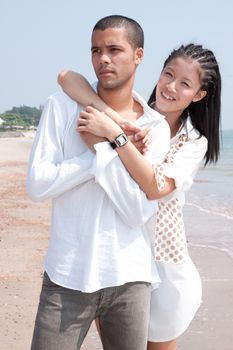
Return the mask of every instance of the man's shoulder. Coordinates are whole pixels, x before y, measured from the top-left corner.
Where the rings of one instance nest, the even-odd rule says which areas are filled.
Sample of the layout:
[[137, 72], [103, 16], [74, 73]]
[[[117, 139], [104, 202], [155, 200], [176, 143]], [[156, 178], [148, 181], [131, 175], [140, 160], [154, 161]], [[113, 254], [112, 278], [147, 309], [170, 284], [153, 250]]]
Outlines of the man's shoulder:
[[57, 91], [53, 93], [48, 97], [48, 101], [55, 103], [61, 104], [65, 104], [65, 105], [73, 107], [77, 107], [77, 102], [70, 98], [65, 92], [61, 91]]
[[168, 125], [167, 120], [166, 122], [165, 116], [156, 111], [148, 105], [147, 106], [147, 111], [152, 115], [153, 115], [154, 118], [159, 121], [163, 124], [164, 124]]
[[43, 112], [43, 114], [50, 114], [50, 119], [52, 115], [59, 117], [60, 120], [67, 120], [72, 119], [75, 115], [76, 117], [79, 113], [83, 108], [83, 107], [79, 105], [76, 101], [72, 100], [67, 94], [62, 91], [57, 91], [48, 96], [48, 97], [44, 105]]
[[165, 116], [162, 115], [149, 106], [146, 101], [138, 92], [134, 91], [133, 90], [133, 95], [134, 99], [138, 101], [140, 103], [144, 110], [144, 116], [148, 119], [152, 121], [156, 124], [160, 124], [160, 123], [167, 126], [167, 123], [165, 119]]

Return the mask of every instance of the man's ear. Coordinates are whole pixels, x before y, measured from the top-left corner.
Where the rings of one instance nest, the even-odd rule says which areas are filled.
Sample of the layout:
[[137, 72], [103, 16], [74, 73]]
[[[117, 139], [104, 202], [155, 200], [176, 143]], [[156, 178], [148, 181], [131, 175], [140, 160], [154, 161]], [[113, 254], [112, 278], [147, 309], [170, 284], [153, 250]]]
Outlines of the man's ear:
[[142, 62], [144, 55], [144, 49], [142, 48], [137, 48], [135, 52], [135, 61], [136, 65], [138, 65]]
[[195, 102], [197, 102], [201, 100], [207, 95], [207, 91], [203, 90], [199, 90], [199, 92], [197, 93], [192, 101]]

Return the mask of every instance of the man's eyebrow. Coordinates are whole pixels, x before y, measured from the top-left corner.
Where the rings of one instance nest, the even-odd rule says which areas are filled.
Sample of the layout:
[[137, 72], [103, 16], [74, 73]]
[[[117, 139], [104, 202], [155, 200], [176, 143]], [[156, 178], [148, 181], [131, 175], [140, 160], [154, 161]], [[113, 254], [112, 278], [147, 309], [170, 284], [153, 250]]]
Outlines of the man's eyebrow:
[[[122, 45], [113, 43], [114, 44], [107, 44], [106, 47], [109, 48], [115, 47], [120, 48], [122, 48]], [[100, 48], [100, 46], [92, 46], [91, 49], [92, 50]]]

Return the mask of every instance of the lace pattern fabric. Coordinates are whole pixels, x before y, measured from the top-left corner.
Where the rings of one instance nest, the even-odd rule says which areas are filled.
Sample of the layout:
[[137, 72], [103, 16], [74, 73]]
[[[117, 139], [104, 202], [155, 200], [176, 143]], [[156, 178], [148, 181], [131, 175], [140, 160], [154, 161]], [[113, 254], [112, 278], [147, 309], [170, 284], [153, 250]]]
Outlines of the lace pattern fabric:
[[[183, 217], [182, 208], [177, 197], [173, 197], [169, 199], [163, 198], [158, 201], [158, 208], [156, 220], [155, 245], [155, 260], [170, 263], [181, 263], [186, 260], [188, 254]], [[165, 183], [165, 167], [174, 163], [174, 155], [184, 144], [187, 140], [187, 136], [182, 134], [171, 147], [163, 163], [154, 167], [155, 176], [159, 190], [163, 190]]]

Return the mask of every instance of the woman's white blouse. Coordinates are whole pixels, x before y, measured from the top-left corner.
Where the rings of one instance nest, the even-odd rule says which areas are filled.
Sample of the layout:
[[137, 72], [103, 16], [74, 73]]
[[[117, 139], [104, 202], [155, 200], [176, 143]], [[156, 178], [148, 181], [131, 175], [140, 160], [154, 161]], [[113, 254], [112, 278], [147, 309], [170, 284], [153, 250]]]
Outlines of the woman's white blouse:
[[194, 177], [207, 150], [207, 140], [204, 136], [200, 136], [199, 132], [193, 127], [189, 117], [175, 137], [171, 139], [171, 147], [163, 163], [154, 166], [155, 177], [160, 190], [162, 190], [165, 184], [165, 177], [172, 178], [175, 180], [176, 190], [169, 195], [159, 200], [158, 205], [158, 209], [156, 217], [155, 242], [155, 260], [172, 263], [180, 263], [186, 260], [188, 255], [182, 209], [184, 202], [184, 192], [190, 188], [194, 181]]

